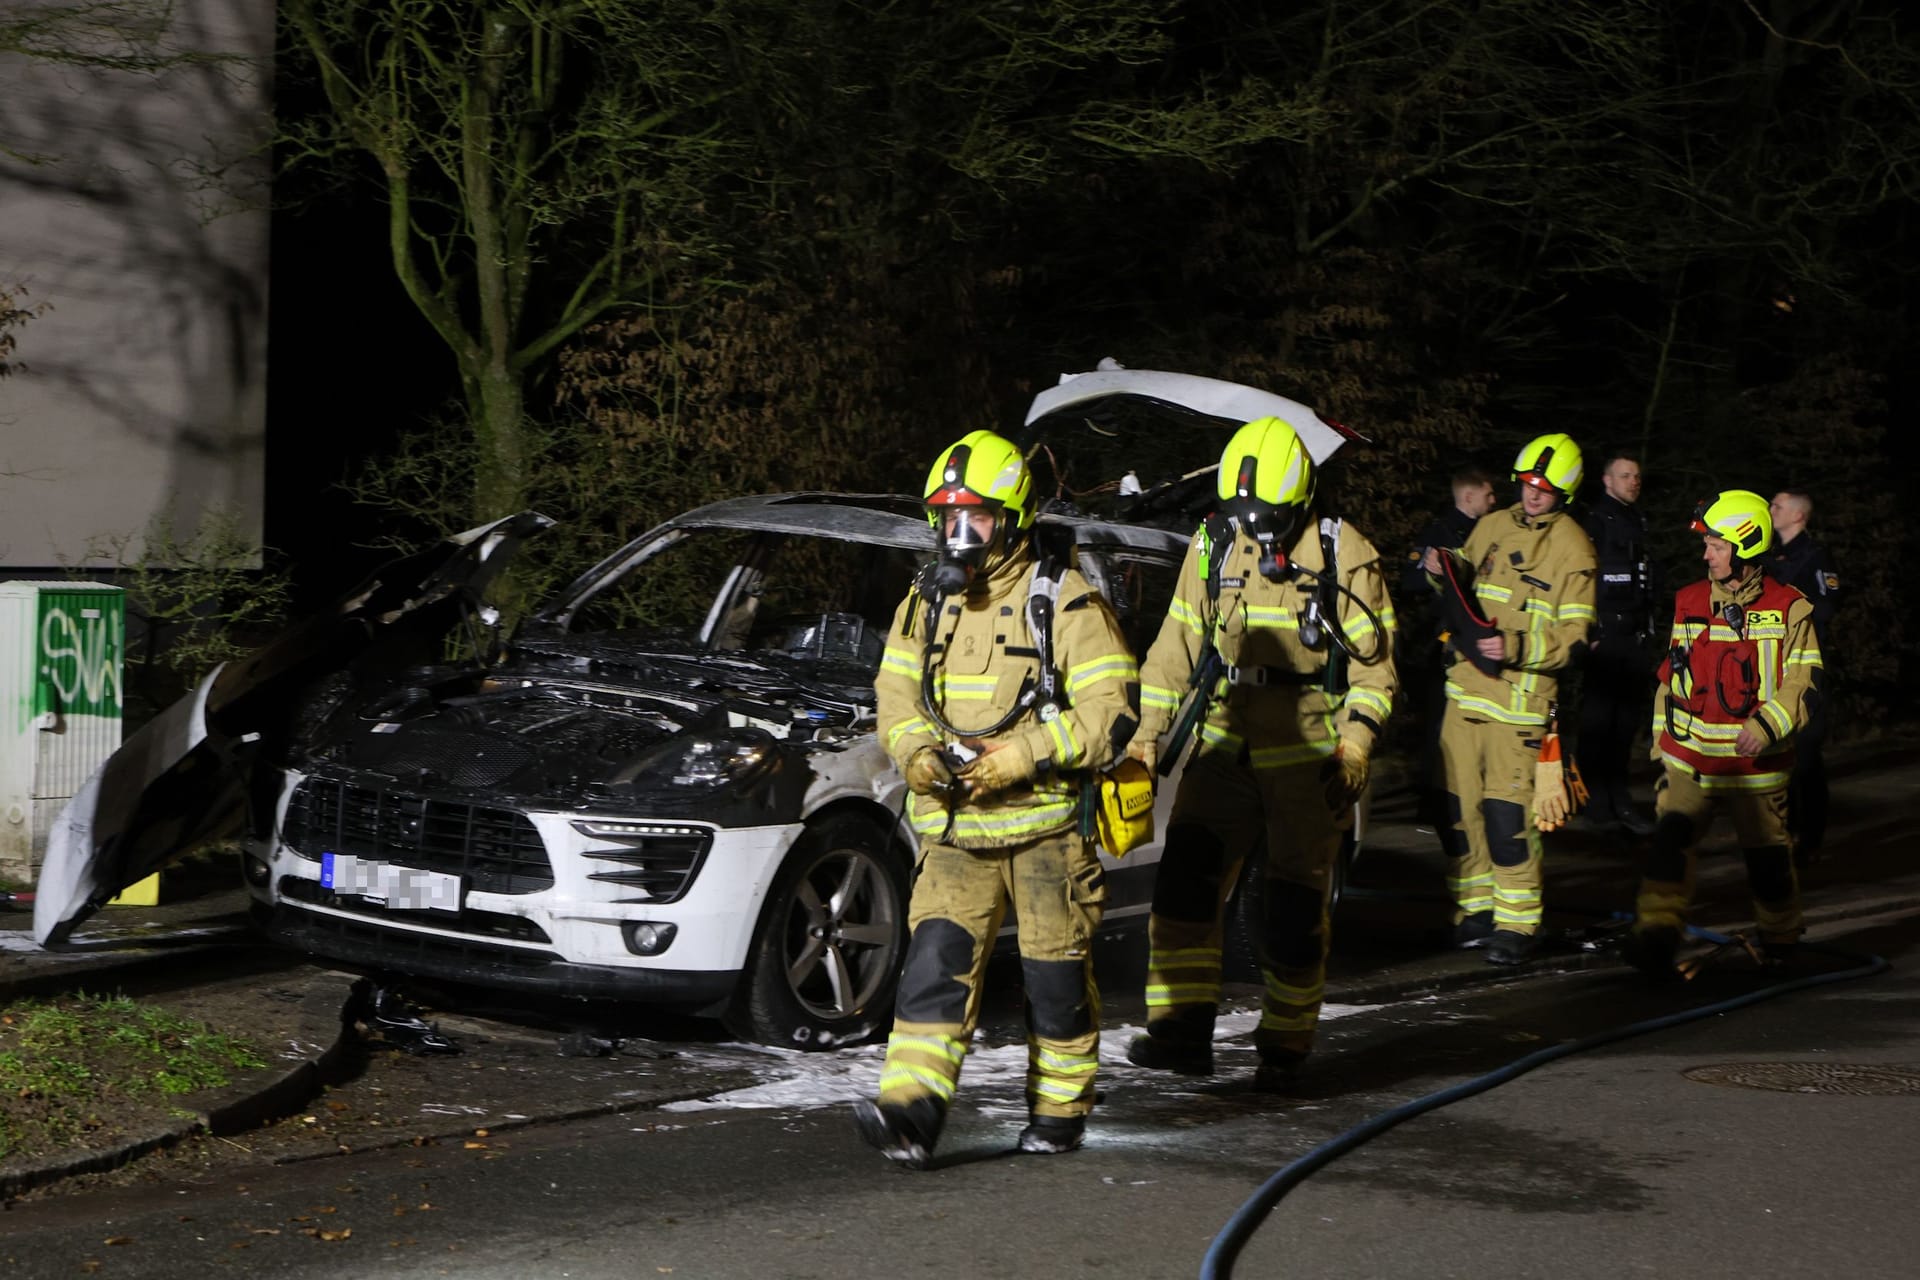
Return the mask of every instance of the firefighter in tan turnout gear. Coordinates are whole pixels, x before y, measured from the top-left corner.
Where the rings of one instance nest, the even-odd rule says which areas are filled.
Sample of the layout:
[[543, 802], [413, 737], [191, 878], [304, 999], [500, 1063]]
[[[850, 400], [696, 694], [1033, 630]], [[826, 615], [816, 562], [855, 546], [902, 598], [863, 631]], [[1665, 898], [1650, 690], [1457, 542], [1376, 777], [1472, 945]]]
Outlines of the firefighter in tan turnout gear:
[[1690, 526], [1701, 535], [1708, 576], [1677, 593], [1668, 656], [1660, 668], [1653, 723], [1655, 758], [1665, 770], [1656, 787], [1656, 825], [1626, 949], [1627, 960], [1655, 978], [1675, 976], [1675, 955], [1692, 895], [1696, 850], [1717, 809], [1728, 813], [1743, 848], [1761, 945], [1770, 961], [1785, 958], [1803, 930], [1798, 886], [1786, 823], [1788, 784], [1795, 765], [1794, 741], [1817, 709], [1824, 674], [1811, 602], [1798, 590], [1763, 573], [1773, 531], [1767, 501], [1755, 492], [1731, 489], [1700, 505]]
[[1582, 455], [1571, 438], [1556, 432], [1529, 442], [1517, 456], [1512, 478], [1520, 482], [1520, 501], [1480, 519], [1456, 558], [1442, 559], [1438, 579], [1451, 647], [1441, 744], [1447, 780], [1448, 812], [1440, 834], [1449, 858], [1449, 889], [1457, 905], [1454, 942], [1461, 946], [1484, 946], [1491, 964], [1517, 964], [1533, 952], [1543, 914], [1540, 827], [1550, 828], [1567, 815], [1536, 813], [1535, 780], [1543, 742], [1554, 716], [1559, 674], [1582, 657], [1594, 621], [1596, 556], [1587, 532], [1564, 509], [1583, 476]]
[[1016, 913], [1029, 1025], [1028, 1123], [1018, 1139], [1021, 1151], [1058, 1154], [1079, 1147], [1094, 1097], [1100, 1010], [1090, 956], [1107, 895], [1088, 820], [1092, 773], [1117, 761], [1140, 715], [1137, 665], [1104, 599], [1072, 565], [1035, 552], [1032, 477], [1017, 448], [997, 434], [976, 430], [941, 454], [929, 475], [924, 498], [940, 551], [896, 612], [876, 682], [878, 733], [910, 787], [909, 818], [922, 846], [909, 914], [910, 940], [877, 1101], [855, 1103], [861, 1137], [893, 1160], [923, 1168], [940, 1133], [977, 1020], [981, 979], [1009, 901]]
[[1164, 624], [1142, 669], [1142, 723], [1127, 751], [1152, 766], [1188, 686], [1207, 703], [1168, 824], [1150, 918], [1146, 1032], [1128, 1046], [1128, 1059], [1141, 1066], [1205, 1075], [1213, 1068], [1212, 1035], [1220, 996], [1224, 906], [1246, 857], [1261, 858], [1263, 920], [1255, 943], [1266, 986], [1255, 1042], [1260, 1058], [1256, 1087], [1285, 1088], [1310, 1050], [1323, 994], [1329, 927], [1326, 907], [1332, 867], [1368, 773], [1368, 757], [1394, 700], [1396, 677], [1392, 654], [1394, 617], [1376, 549], [1358, 530], [1314, 513], [1315, 465], [1292, 426], [1276, 417], [1241, 426], [1223, 453], [1217, 480], [1220, 505], [1191, 541]]

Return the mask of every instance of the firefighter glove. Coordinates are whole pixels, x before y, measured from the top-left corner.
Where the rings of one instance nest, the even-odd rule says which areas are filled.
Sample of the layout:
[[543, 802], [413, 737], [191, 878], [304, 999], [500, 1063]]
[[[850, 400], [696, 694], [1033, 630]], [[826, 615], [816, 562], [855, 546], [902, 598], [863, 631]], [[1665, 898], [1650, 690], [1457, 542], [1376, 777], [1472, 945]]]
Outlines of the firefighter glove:
[[908, 789], [915, 794], [923, 796], [946, 792], [954, 786], [955, 776], [939, 749], [932, 746], [921, 746], [908, 760], [903, 772]]
[[1031, 781], [1037, 772], [1031, 749], [1016, 737], [993, 747], [967, 765], [959, 776], [969, 787], [973, 796], [991, 796]]
[[1550, 732], [1544, 740], [1536, 765], [1533, 810], [1534, 825], [1542, 832], [1550, 832], [1565, 826], [1572, 814], [1573, 802], [1566, 784], [1564, 764], [1562, 760], [1558, 735]]
[[1125, 753], [1127, 757], [1140, 761], [1151, 774], [1155, 770], [1158, 760], [1158, 743], [1156, 738], [1142, 733], [1137, 733], [1128, 744]]
[[1327, 803], [1331, 810], [1337, 812], [1356, 804], [1366, 785], [1369, 772], [1369, 752], [1349, 739], [1341, 739], [1336, 745], [1334, 753], [1323, 763], [1320, 775]]

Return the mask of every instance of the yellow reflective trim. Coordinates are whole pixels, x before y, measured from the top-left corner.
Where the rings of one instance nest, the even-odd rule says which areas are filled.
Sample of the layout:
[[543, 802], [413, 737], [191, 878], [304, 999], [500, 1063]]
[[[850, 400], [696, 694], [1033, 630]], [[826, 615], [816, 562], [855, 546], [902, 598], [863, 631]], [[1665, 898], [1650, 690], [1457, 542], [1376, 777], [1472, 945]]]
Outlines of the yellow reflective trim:
[[916, 717], [899, 723], [889, 730], [887, 744], [890, 751], [895, 748], [903, 737], [918, 733], [932, 734], [932, 727], [927, 721]]
[[1777, 738], [1785, 738], [1792, 730], [1792, 716], [1783, 705], [1777, 702], [1769, 702], [1762, 705], [1757, 713], [1775, 728]]
[[1036, 1093], [1051, 1100], [1062, 1103], [1069, 1103], [1077, 1101], [1084, 1096], [1089, 1082], [1057, 1082], [1041, 1077], [1032, 1081], [1032, 1087]]
[[890, 1034], [888, 1044], [888, 1058], [901, 1051], [918, 1050], [943, 1058], [957, 1065], [963, 1061], [967, 1047], [965, 1043], [951, 1037], [932, 1035], [918, 1035], [894, 1032]]
[[1047, 1070], [1067, 1074], [1084, 1074], [1094, 1072], [1098, 1066], [1098, 1057], [1093, 1055], [1069, 1055], [1042, 1048], [1037, 1055], [1037, 1062]]
[[956, 1089], [956, 1082], [931, 1069], [911, 1064], [896, 1064], [882, 1070], [879, 1085], [880, 1092], [884, 1094], [915, 1085], [922, 1087], [944, 1101], [953, 1099]]
[[[1462, 687], [1450, 680], [1446, 686], [1446, 696], [1465, 710], [1494, 721], [1519, 727], [1534, 727], [1546, 724], [1545, 716], [1496, 703], [1486, 698], [1467, 693]], [[1520, 702], [1520, 693], [1516, 691], [1515, 700]]]
[[[1702, 774], [1697, 777], [1697, 784], [1702, 791], [1708, 793], [1740, 791], [1745, 792], [1760, 792], [1783, 789], [1787, 784], [1790, 775], [1784, 771], [1743, 775], [1722, 775]], [[1680, 767], [1688, 767], [1682, 762]]]
[[1171, 601], [1169, 609], [1169, 617], [1184, 624], [1196, 634], [1203, 634], [1205, 627], [1200, 617], [1183, 599], [1176, 595]]
[[1317, 1023], [1318, 1010], [1294, 1014], [1282, 1014], [1269, 1011], [1264, 1012], [1259, 1024], [1260, 1028], [1264, 1030], [1297, 1031], [1309, 1031], [1314, 1029]]
[[1043, 722], [1053, 746], [1053, 759], [1056, 765], [1065, 768], [1075, 767], [1083, 761], [1084, 753], [1066, 715], [1056, 715], [1052, 720]]
[[1179, 964], [1221, 964], [1223, 952], [1220, 948], [1197, 947], [1162, 950], [1150, 947], [1149, 965], [1156, 968]]
[[883, 653], [881, 670], [917, 680], [920, 675], [919, 655], [889, 647]]
[[1276, 1000], [1293, 1004], [1304, 1004], [1318, 1002], [1324, 1000], [1325, 986], [1324, 981], [1307, 986], [1299, 986], [1287, 984], [1269, 976], [1265, 984], [1267, 993]]
[[1482, 582], [1475, 585], [1476, 596], [1484, 601], [1490, 601], [1503, 604], [1511, 602], [1512, 594], [1512, 588]]
[[1143, 683], [1140, 687], [1141, 691], [1142, 708], [1171, 709], [1177, 708], [1180, 699], [1177, 691]]
[[1346, 706], [1350, 709], [1356, 703], [1376, 710], [1383, 719], [1390, 713], [1391, 703], [1388, 697], [1374, 689], [1361, 686], [1354, 686], [1349, 689], [1346, 695]]
[[1221, 746], [1236, 747], [1244, 740], [1240, 734], [1216, 725], [1209, 721], [1201, 724], [1198, 731], [1202, 743], [1211, 747]]
[[1146, 988], [1146, 1002], [1149, 1008], [1160, 1008], [1192, 1003], [1217, 1003], [1219, 992], [1219, 983], [1210, 984], [1198, 983], [1174, 984], [1149, 984]]
[[1256, 769], [1276, 769], [1320, 762], [1331, 756], [1338, 740], [1330, 737], [1322, 742], [1294, 744], [1276, 747], [1255, 747], [1249, 753], [1251, 765]]
[[[1069, 798], [1048, 800], [1025, 808], [988, 813], [961, 811], [953, 814], [952, 835], [956, 838], [1003, 837], [1041, 832], [1063, 824], [1072, 818], [1076, 801]], [[948, 813], [935, 798], [915, 796], [911, 824], [915, 832], [938, 836], [947, 831]]]
[[1071, 667], [1067, 673], [1066, 681], [1069, 692], [1076, 693], [1085, 687], [1100, 680], [1117, 679], [1129, 682], [1138, 679], [1138, 665], [1129, 655], [1111, 655]]

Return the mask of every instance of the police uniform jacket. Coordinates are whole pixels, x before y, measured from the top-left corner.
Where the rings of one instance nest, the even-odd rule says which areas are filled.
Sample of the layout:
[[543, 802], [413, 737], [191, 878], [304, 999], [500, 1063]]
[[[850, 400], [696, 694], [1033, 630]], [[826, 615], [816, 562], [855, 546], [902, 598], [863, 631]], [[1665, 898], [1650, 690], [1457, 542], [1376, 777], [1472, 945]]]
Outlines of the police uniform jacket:
[[1595, 619], [1595, 558], [1591, 540], [1562, 507], [1530, 520], [1519, 503], [1481, 518], [1461, 553], [1474, 572], [1472, 588], [1482, 613], [1505, 639], [1506, 660], [1498, 674], [1490, 676], [1459, 655], [1448, 670], [1446, 697], [1474, 717], [1522, 726], [1545, 725], [1558, 690], [1558, 674], [1578, 659]]
[[[1794, 763], [1792, 736], [1807, 725], [1810, 697], [1822, 660], [1813, 623], [1813, 607], [1798, 590], [1756, 573], [1736, 583], [1696, 582], [1677, 594], [1668, 657], [1660, 667], [1653, 722], [1656, 751], [1662, 760], [1693, 775], [1705, 791], [1770, 790], [1785, 787]], [[1734, 743], [1744, 727], [1770, 744], [1756, 757], [1739, 756]]]
[[[909, 797], [909, 821], [919, 836], [964, 848], [999, 848], [1055, 833], [1078, 822], [1081, 790], [1090, 773], [1113, 764], [1131, 738], [1139, 715], [1138, 667], [1103, 597], [1077, 570], [1063, 570], [1052, 625], [1054, 666], [1059, 674], [1059, 709], [1050, 713], [1037, 705], [989, 740], [1028, 752], [1038, 768], [1032, 785], [957, 805], [941, 795]], [[922, 664], [932, 664], [935, 711], [955, 730], [989, 726], [1017, 705], [1024, 689], [1039, 678], [1040, 660], [1028, 624], [1027, 600], [1036, 560], [1025, 548], [975, 580], [964, 595], [943, 600], [930, 632], [926, 620], [927, 599], [916, 586], [896, 610], [875, 684], [878, 732], [889, 755], [901, 769], [919, 748], [949, 746], [922, 703]]]
[[1597, 567], [1595, 601], [1598, 624], [1597, 638], [1602, 642], [1630, 639], [1651, 628], [1655, 612], [1655, 596], [1651, 576], [1646, 517], [1637, 506], [1620, 501], [1609, 494], [1602, 494], [1588, 509], [1581, 521], [1593, 544]]
[[[1243, 748], [1255, 769], [1322, 761], [1343, 737], [1368, 751], [1391, 709], [1398, 682], [1392, 653], [1394, 614], [1376, 548], [1354, 528], [1340, 524], [1334, 546], [1338, 580], [1373, 612], [1371, 617], [1344, 593], [1334, 592], [1333, 618], [1307, 625], [1319, 583], [1305, 572], [1274, 583], [1258, 572], [1259, 547], [1251, 538], [1231, 533], [1216, 548], [1205, 525], [1193, 538], [1182, 565], [1168, 614], [1141, 670], [1142, 734], [1157, 738], [1169, 729], [1210, 636], [1227, 669], [1211, 690], [1206, 718], [1197, 730], [1200, 752], [1238, 757]], [[1292, 565], [1317, 572], [1326, 565], [1321, 538], [1338, 523], [1310, 521], [1288, 554]], [[1325, 687], [1329, 657], [1338, 652], [1327, 630], [1337, 626], [1360, 659], [1344, 662], [1344, 689]], [[1217, 556], [1218, 592], [1209, 589], [1208, 576]]]
[[1836, 610], [1839, 598], [1840, 580], [1825, 549], [1805, 530], [1788, 542], [1779, 544], [1765, 567], [1769, 577], [1798, 589], [1811, 604], [1813, 625], [1821, 643], [1825, 644], [1829, 624]]

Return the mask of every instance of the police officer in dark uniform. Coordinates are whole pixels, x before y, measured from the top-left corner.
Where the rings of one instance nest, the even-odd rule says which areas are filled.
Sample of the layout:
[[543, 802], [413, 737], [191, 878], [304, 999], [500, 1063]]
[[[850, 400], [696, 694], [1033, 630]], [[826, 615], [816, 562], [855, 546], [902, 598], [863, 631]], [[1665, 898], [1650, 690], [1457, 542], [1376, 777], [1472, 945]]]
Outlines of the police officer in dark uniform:
[[[1839, 600], [1840, 579], [1824, 549], [1806, 529], [1813, 507], [1808, 493], [1791, 489], [1777, 493], [1768, 505], [1775, 536], [1774, 553], [1765, 563], [1767, 576], [1800, 590], [1812, 604], [1815, 633], [1823, 654], [1829, 654], [1829, 628]], [[1818, 697], [1809, 706], [1808, 724], [1796, 737], [1796, 762], [1788, 790], [1788, 828], [1794, 839], [1796, 857], [1803, 862], [1818, 855], [1824, 840], [1828, 806], [1828, 788], [1823, 749], [1828, 720], [1826, 700]]]
[[[1436, 515], [1421, 531], [1403, 564], [1399, 586], [1408, 621], [1399, 631], [1400, 649], [1397, 663], [1411, 698], [1417, 700], [1422, 727], [1421, 750], [1417, 767], [1418, 819], [1424, 824], [1438, 828], [1445, 820], [1445, 783], [1440, 763], [1439, 736], [1445, 708], [1444, 681], [1439, 611], [1429, 607], [1434, 595], [1428, 575], [1438, 572], [1437, 554], [1462, 548], [1478, 520], [1493, 510], [1497, 501], [1492, 473], [1471, 463], [1455, 469], [1450, 480], [1453, 504]], [[1424, 618], [1419, 611], [1424, 604], [1430, 608]]]
[[1591, 795], [1589, 813], [1592, 823], [1622, 825], [1638, 837], [1652, 833], [1654, 822], [1632, 806], [1627, 769], [1635, 737], [1648, 722], [1653, 684], [1650, 655], [1656, 599], [1651, 570], [1646, 517], [1636, 505], [1642, 488], [1639, 461], [1622, 452], [1610, 456], [1601, 476], [1604, 491], [1585, 512], [1582, 523], [1594, 545], [1598, 568], [1596, 587], [1597, 624], [1592, 635], [1582, 688], [1576, 760]]

